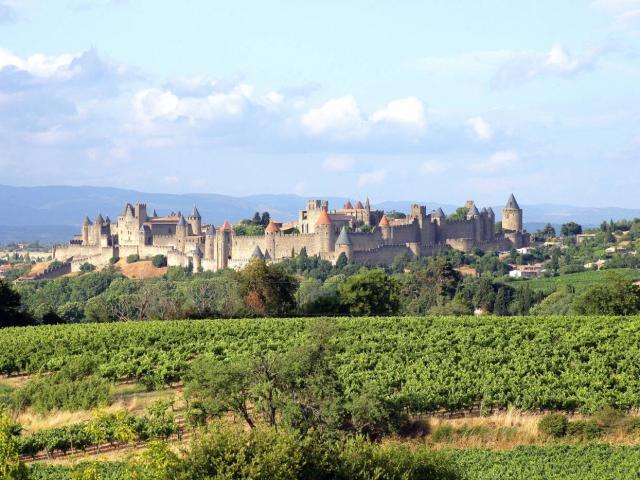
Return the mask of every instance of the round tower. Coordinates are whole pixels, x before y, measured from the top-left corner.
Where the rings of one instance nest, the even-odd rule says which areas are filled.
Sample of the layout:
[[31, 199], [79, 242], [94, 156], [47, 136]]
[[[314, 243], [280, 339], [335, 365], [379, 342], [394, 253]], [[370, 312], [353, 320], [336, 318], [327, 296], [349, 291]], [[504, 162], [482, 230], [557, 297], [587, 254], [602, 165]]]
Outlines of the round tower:
[[205, 249], [204, 256], [205, 260], [214, 260], [215, 256], [215, 242], [216, 232], [215, 228], [212, 224], [208, 229], [205, 234]]
[[218, 260], [217, 264], [219, 269], [223, 269], [227, 268], [229, 264], [229, 260], [232, 255], [232, 237], [233, 229], [230, 223], [226, 219], [221, 230], [221, 234], [217, 236], [217, 241], [219, 246], [218, 255]]
[[270, 255], [270, 257], [274, 259], [277, 258], [276, 253], [276, 248], [277, 238], [280, 234], [280, 228], [271, 220], [265, 230], [265, 235], [267, 239], [266, 248], [266, 253]]
[[334, 251], [335, 241], [335, 232], [330, 218], [326, 209], [323, 208], [316, 223], [315, 233], [319, 243], [318, 244], [320, 253], [328, 253]]
[[505, 232], [523, 232], [523, 211], [519, 206], [513, 194], [512, 193], [502, 213], [502, 227]]
[[92, 224], [92, 223], [88, 217], [89, 216], [86, 216], [83, 223], [81, 231], [82, 239], [82, 246], [86, 246], [90, 244], [90, 232]]
[[179, 220], [176, 226], [176, 237], [179, 249], [181, 251], [184, 253], [185, 242], [187, 234], [188, 226], [186, 221], [184, 217], [179, 212]]
[[195, 205], [191, 214], [188, 218], [188, 222], [191, 228], [193, 235], [201, 235], [202, 228], [201, 223], [201, 215]]
[[388, 243], [391, 241], [392, 233], [391, 227], [387, 217], [384, 215], [380, 221], [379, 226], [381, 230], [382, 237], [385, 242]]
[[336, 241], [335, 246], [336, 260], [343, 252], [349, 261], [351, 260], [353, 255], [353, 244], [351, 239], [346, 224], [342, 229], [340, 235]]

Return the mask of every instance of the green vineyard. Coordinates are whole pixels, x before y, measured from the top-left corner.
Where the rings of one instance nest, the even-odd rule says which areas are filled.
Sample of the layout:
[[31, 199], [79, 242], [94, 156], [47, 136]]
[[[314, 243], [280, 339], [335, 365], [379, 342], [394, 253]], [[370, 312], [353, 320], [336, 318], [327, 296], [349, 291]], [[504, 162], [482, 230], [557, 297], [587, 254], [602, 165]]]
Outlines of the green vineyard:
[[[375, 383], [390, 401], [412, 412], [513, 407], [530, 410], [541, 409], [594, 412], [605, 406], [627, 409], [640, 407], [640, 317], [406, 318], [344, 318], [324, 321], [337, 323], [338, 329], [332, 340], [337, 345], [336, 370], [347, 392], [358, 392], [365, 384]], [[309, 319], [179, 321], [99, 324], [85, 324], [7, 329], [0, 331], [0, 374], [32, 373], [59, 370], [71, 360], [89, 356], [96, 365], [97, 375], [111, 381], [132, 379], [153, 384], [180, 381], [193, 358], [206, 353], [223, 359], [269, 351], [283, 351], [300, 343], [306, 334]]]

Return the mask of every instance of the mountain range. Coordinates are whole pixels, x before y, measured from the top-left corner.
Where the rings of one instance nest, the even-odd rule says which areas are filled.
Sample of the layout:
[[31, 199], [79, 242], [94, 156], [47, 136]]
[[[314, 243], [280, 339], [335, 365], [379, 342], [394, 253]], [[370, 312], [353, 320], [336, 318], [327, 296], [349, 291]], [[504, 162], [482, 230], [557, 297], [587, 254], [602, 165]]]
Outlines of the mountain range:
[[[307, 198], [290, 194], [268, 194], [237, 197], [215, 194], [181, 194], [149, 193], [117, 188], [84, 186], [55, 186], [21, 187], [0, 185], [0, 242], [39, 240], [45, 242], [64, 241], [77, 232], [86, 214], [93, 220], [99, 212], [113, 220], [119, 215], [126, 203], [146, 203], [150, 212], [155, 209], [161, 215], [174, 211], [190, 212], [196, 204], [204, 220], [219, 225], [227, 219], [232, 222], [252, 217], [255, 211], [269, 211], [273, 218], [284, 221], [296, 219]], [[586, 226], [598, 225], [604, 220], [640, 217], [640, 209], [633, 209], [614, 207], [582, 207], [553, 204], [523, 204], [526, 228], [531, 232], [549, 222], [556, 227], [571, 220]], [[446, 213], [455, 211], [456, 205], [416, 200], [412, 201], [386, 201], [372, 204], [373, 208], [408, 212], [412, 203], [427, 204], [428, 211], [441, 206]], [[321, 197], [328, 200], [334, 209], [348, 200], [340, 197]], [[493, 207], [499, 221], [502, 204]]]

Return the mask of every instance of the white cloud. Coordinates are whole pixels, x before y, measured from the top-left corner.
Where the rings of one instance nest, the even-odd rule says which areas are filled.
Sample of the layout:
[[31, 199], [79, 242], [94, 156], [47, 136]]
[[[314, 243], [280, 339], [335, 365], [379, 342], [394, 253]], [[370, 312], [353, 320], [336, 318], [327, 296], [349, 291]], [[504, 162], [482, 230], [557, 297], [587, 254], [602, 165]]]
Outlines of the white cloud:
[[432, 175], [441, 173], [446, 171], [447, 167], [445, 163], [437, 160], [430, 160], [422, 163], [419, 168], [421, 175]]
[[423, 102], [415, 97], [407, 97], [409, 98], [395, 100], [391, 102], [384, 108], [373, 113], [370, 118], [373, 123], [384, 123], [395, 124], [412, 129], [421, 130], [426, 127], [426, 121], [425, 108]]
[[134, 95], [132, 101], [132, 108], [137, 117], [143, 121], [163, 120], [174, 121], [180, 118], [185, 118], [192, 122], [214, 120], [223, 117], [232, 117], [241, 115], [252, 96], [253, 87], [242, 84], [234, 88], [231, 92], [225, 93], [217, 92], [205, 97], [179, 97], [170, 91], [153, 88], [141, 90]]
[[303, 125], [310, 134], [317, 136], [325, 134], [333, 135], [340, 138], [356, 137], [365, 135], [367, 128], [356, 100], [353, 96], [345, 96], [335, 99], [329, 100], [319, 108], [311, 109], [303, 115], [301, 120]]
[[43, 54], [35, 54], [25, 58], [22, 58], [5, 49], [0, 49], [0, 70], [9, 67], [26, 72], [37, 77], [46, 77], [57, 76], [70, 77], [74, 73], [68, 70], [74, 60], [80, 57], [80, 54], [65, 54], [57, 56], [47, 56]]
[[519, 162], [520, 158], [517, 152], [511, 150], [507, 150], [493, 153], [487, 160], [477, 163], [470, 168], [474, 171], [492, 173], [498, 171], [498, 170], [507, 168]]
[[485, 141], [491, 140], [494, 136], [494, 132], [491, 126], [484, 118], [480, 116], [475, 117], [471, 118], [466, 122], [472, 129], [475, 136], [478, 140]]
[[596, 9], [610, 13], [619, 13], [631, 10], [636, 8], [640, 8], [640, 0], [592, 0], [592, 6]]
[[492, 80], [493, 88], [505, 88], [526, 83], [538, 78], [548, 76], [570, 77], [595, 68], [598, 62], [607, 50], [601, 48], [588, 50], [580, 55], [574, 55], [567, 49], [560, 45], [553, 45], [547, 53], [543, 54], [536, 52], [524, 52], [514, 53], [509, 60], [498, 69]]
[[355, 160], [351, 157], [347, 155], [331, 155], [324, 160], [323, 165], [323, 169], [330, 172], [347, 172], [352, 170], [355, 164]]
[[369, 186], [376, 185], [383, 183], [386, 178], [387, 174], [386, 170], [381, 169], [360, 174], [358, 180], [358, 187], [365, 187]]

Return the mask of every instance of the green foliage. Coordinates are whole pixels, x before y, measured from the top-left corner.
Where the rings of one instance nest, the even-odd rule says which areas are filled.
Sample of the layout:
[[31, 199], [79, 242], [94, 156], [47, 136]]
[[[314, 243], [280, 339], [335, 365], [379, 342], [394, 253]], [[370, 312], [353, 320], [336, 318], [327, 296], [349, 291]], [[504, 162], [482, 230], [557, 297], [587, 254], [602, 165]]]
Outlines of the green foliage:
[[476, 449], [457, 450], [447, 452], [449, 461], [464, 473], [464, 478], [470, 480], [492, 480], [499, 479], [522, 480], [631, 480], [637, 478], [637, 473], [640, 469], [640, 447], [616, 447], [605, 444], [590, 444], [588, 445], [554, 445], [542, 447], [518, 447], [512, 450], [501, 451]]
[[140, 256], [137, 254], [131, 254], [126, 257], [126, 262], [129, 264], [135, 263], [139, 261], [140, 260]]
[[167, 265], [167, 257], [164, 255], [159, 254], [161, 255], [157, 255], [153, 256], [151, 260], [154, 267], [159, 268], [166, 267]]
[[21, 311], [21, 299], [20, 294], [16, 291], [7, 283], [4, 280], [0, 279], [0, 328], [4, 327], [26, 325], [30, 323], [30, 319]]
[[545, 415], [538, 425], [539, 432], [554, 438], [560, 438], [566, 436], [569, 426], [569, 422], [567, 416], [563, 414], [554, 413]]
[[[375, 379], [387, 394], [388, 399], [412, 412], [426, 412], [441, 409], [459, 410], [483, 404], [488, 408], [513, 406], [524, 409], [554, 409], [596, 412], [605, 406], [627, 409], [640, 407], [640, 317], [588, 317], [521, 317], [442, 318], [424, 317], [344, 318], [336, 320], [340, 333], [332, 339], [340, 353], [335, 359], [337, 375], [346, 392], [359, 392], [369, 379]], [[0, 331], [0, 373], [55, 371], [80, 352], [89, 351], [96, 366], [96, 375], [104, 379], [139, 378], [158, 375], [168, 379], [182, 379], [188, 362], [206, 353], [222, 360], [272, 352], [286, 352], [303, 338], [311, 319], [265, 319], [258, 322], [249, 320], [133, 322], [106, 324], [84, 324], [4, 329]]]
[[568, 222], [570, 223], [563, 224], [561, 227], [561, 235], [566, 237], [578, 235], [582, 233], [582, 226], [574, 222]]
[[469, 212], [469, 208], [465, 207], [459, 207], [461, 208], [457, 208], [456, 212], [448, 216], [448, 220], [453, 221], [463, 221], [467, 219], [467, 216]]
[[625, 277], [619, 274], [613, 273], [607, 275], [607, 284], [595, 286], [576, 298], [574, 305], [576, 312], [580, 314], [595, 315], [633, 315], [640, 312], [640, 287], [635, 285]]
[[80, 266], [80, 272], [85, 273], [95, 271], [96, 268], [95, 265], [94, 265], [90, 263], [86, 262]]
[[13, 425], [3, 411], [0, 411], [0, 478], [4, 480], [28, 480], [28, 474], [27, 468], [21, 460], [17, 441], [15, 437], [15, 432]]
[[13, 393], [13, 404], [19, 409], [31, 406], [36, 412], [44, 414], [56, 409], [73, 410], [89, 409], [107, 403], [109, 398], [110, 384], [104, 380], [91, 375], [96, 368], [96, 364], [89, 355], [69, 358], [66, 365], [59, 371], [51, 375], [39, 376], [29, 381]]
[[382, 270], [370, 270], [350, 277], [339, 289], [341, 302], [350, 314], [355, 315], [391, 315], [398, 312], [400, 306], [399, 293], [399, 289], [396, 281], [390, 277]]
[[569, 423], [566, 434], [572, 437], [576, 437], [584, 441], [591, 441], [600, 438], [604, 432], [604, 430], [596, 421], [590, 420], [584, 421], [574, 421]]
[[283, 316], [296, 311], [295, 293], [298, 287], [298, 281], [283, 268], [278, 265], [267, 265], [265, 261], [260, 259], [253, 259], [239, 274], [239, 290], [248, 314], [258, 316]]

